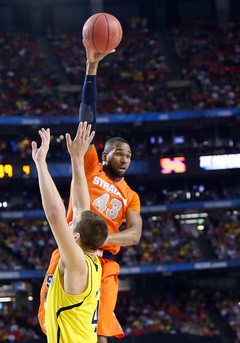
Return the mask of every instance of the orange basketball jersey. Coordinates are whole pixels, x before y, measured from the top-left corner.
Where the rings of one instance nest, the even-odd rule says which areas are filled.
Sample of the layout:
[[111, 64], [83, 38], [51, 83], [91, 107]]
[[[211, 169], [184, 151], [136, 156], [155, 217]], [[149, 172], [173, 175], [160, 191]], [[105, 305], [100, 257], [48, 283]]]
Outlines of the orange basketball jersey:
[[[108, 224], [109, 233], [114, 233], [118, 232], [118, 229], [126, 217], [127, 210], [133, 210], [140, 213], [140, 200], [138, 195], [128, 186], [123, 177], [116, 180], [111, 179], [103, 172], [103, 165], [99, 163], [98, 155], [95, 146], [90, 151], [85, 154], [85, 171], [87, 179], [91, 202], [90, 209], [100, 215]], [[101, 247], [101, 249], [108, 250], [115, 255], [120, 250], [120, 246], [107, 243]], [[67, 218], [68, 222], [72, 221], [73, 212], [72, 211], [72, 197], [70, 192], [69, 204]]]

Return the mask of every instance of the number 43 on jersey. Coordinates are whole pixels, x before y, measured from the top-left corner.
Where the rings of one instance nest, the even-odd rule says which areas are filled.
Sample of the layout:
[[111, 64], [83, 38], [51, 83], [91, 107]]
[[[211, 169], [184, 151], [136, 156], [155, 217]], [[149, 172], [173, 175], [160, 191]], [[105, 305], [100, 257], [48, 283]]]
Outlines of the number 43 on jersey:
[[110, 204], [113, 206], [110, 208], [108, 208], [107, 205], [108, 200], [110, 196], [108, 193], [106, 193], [104, 194], [93, 201], [93, 205], [97, 206], [99, 211], [99, 212], [104, 213], [102, 212], [106, 211], [106, 216], [110, 218], [110, 219], [114, 219], [116, 218], [118, 213], [122, 206], [122, 202], [120, 200], [116, 199], [115, 198], [110, 201]]

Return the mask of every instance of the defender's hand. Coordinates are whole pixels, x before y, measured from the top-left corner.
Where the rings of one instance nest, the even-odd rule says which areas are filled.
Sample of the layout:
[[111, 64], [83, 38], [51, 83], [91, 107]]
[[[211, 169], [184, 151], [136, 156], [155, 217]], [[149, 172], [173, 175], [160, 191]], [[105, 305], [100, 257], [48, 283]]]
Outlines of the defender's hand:
[[50, 131], [49, 127], [46, 131], [43, 127], [40, 131], [39, 129], [39, 135], [41, 136], [41, 140], [42, 140], [40, 148], [37, 148], [37, 143], [34, 141], [33, 140], [31, 144], [32, 148], [32, 157], [35, 163], [45, 161], [49, 149], [50, 141]]
[[80, 121], [78, 128], [76, 136], [73, 142], [69, 133], [66, 133], [66, 141], [68, 150], [71, 157], [75, 156], [79, 157], [83, 157], [87, 151], [90, 143], [95, 135], [95, 131], [93, 131], [90, 135], [91, 128], [91, 124], [87, 125], [87, 124], [86, 120], [84, 123]]

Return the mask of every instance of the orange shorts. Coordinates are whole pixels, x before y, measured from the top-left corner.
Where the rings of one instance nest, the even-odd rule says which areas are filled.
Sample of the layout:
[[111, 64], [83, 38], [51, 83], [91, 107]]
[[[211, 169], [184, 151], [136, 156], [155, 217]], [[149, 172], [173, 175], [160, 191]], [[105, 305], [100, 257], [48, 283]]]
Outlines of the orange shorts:
[[120, 272], [120, 268], [119, 264], [112, 260], [99, 258], [102, 266], [101, 294], [100, 301], [99, 316], [97, 334], [108, 337], [115, 336], [119, 338], [125, 337], [123, 331], [114, 313], [115, 308], [118, 294], [118, 276]]
[[[120, 325], [114, 313], [114, 311], [116, 304], [118, 292], [118, 274], [120, 273], [120, 269], [119, 264], [112, 260], [99, 258], [102, 266], [101, 294], [98, 325], [97, 334], [103, 336], [109, 337], [114, 336], [121, 338], [125, 336]], [[60, 258], [59, 249], [56, 249], [53, 253], [50, 262], [49, 267], [46, 274], [41, 288], [40, 295], [40, 304], [38, 314], [38, 319], [42, 330], [46, 335], [45, 322], [45, 304], [49, 287], [52, 281], [53, 276], [57, 265]]]

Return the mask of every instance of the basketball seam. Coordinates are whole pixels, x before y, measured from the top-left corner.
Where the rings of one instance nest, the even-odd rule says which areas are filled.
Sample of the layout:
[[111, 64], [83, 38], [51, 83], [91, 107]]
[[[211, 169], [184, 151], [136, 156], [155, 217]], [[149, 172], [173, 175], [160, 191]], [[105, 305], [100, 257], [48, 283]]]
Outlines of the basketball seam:
[[101, 15], [97, 16], [97, 17], [94, 22], [92, 33], [92, 39], [94, 46], [97, 52], [98, 51], [99, 52], [95, 44], [94, 33], [96, 23], [98, 19]]
[[108, 47], [109, 41], [109, 27], [108, 20], [104, 12], [103, 14], [106, 20], [107, 26], [108, 37], [107, 38], [107, 44], [105, 49], [104, 51], [105, 53]]

